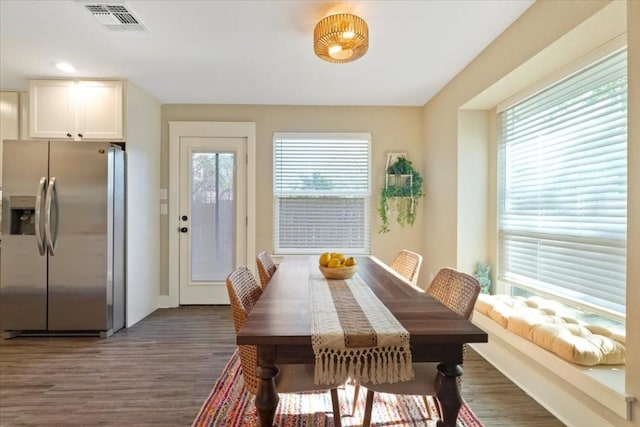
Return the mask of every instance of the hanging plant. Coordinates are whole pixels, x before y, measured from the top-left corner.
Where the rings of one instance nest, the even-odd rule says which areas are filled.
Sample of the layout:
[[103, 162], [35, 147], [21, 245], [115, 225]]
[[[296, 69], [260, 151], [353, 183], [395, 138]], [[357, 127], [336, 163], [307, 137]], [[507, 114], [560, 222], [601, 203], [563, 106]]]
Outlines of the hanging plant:
[[419, 199], [424, 196], [422, 187], [424, 179], [420, 173], [413, 168], [411, 161], [403, 157], [399, 157], [395, 162], [388, 167], [386, 171], [386, 182], [381, 192], [380, 204], [378, 210], [379, 215], [382, 223], [379, 229], [379, 233], [385, 233], [390, 231], [390, 225], [389, 216], [395, 217], [396, 222], [403, 227], [406, 225], [412, 226], [415, 220], [416, 208]]

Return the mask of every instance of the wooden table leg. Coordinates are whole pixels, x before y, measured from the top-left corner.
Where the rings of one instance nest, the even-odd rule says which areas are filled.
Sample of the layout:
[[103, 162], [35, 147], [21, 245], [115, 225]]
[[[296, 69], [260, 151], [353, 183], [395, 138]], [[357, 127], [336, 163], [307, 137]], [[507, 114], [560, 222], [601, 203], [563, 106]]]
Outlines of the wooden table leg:
[[256, 369], [256, 376], [261, 379], [258, 385], [258, 390], [255, 399], [255, 404], [258, 414], [258, 427], [272, 427], [275, 413], [279, 400], [275, 384], [275, 378], [280, 370], [275, 365], [275, 348], [271, 346], [258, 346], [258, 365]]
[[436, 383], [437, 390], [436, 395], [440, 404], [442, 419], [437, 422], [437, 427], [455, 427], [457, 423], [458, 414], [462, 404], [462, 399], [456, 378], [462, 375], [462, 370], [461, 365], [441, 363], [437, 366], [438, 372]]

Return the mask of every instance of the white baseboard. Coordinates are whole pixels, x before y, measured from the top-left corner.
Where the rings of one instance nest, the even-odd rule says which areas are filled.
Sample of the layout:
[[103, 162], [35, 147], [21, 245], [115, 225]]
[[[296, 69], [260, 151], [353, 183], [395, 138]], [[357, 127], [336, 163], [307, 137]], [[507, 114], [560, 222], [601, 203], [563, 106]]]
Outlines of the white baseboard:
[[179, 306], [179, 304], [176, 298], [170, 295], [159, 295], [158, 298], [158, 308], [174, 308]]

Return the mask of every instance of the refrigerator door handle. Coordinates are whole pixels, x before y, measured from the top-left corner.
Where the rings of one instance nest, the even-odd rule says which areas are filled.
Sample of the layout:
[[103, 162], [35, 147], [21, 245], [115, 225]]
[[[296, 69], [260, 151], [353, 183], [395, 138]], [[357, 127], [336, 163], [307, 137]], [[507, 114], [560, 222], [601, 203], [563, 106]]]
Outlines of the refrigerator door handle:
[[[49, 185], [47, 189], [45, 204], [45, 234], [47, 247], [51, 256], [55, 255], [55, 251], [57, 242], [58, 215], [57, 214], [57, 197], [55, 183], [56, 185], [56, 178], [52, 177], [49, 182]], [[54, 198], [56, 203], [54, 207], [55, 211], [55, 215], [54, 219], [56, 223], [55, 226], [55, 231], [56, 235], [54, 236], [52, 232], [52, 226], [51, 221], [52, 217], [51, 213], [52, 205], [54, 202]]]
[[39, 183], [37, 191], [36, 199], [35, 214], [35, 233], [39, 254], [44, 257], [46, 251], [45, 244], [42, 233], [42, 205], [46, 182], [46, 177], [41, 177]]

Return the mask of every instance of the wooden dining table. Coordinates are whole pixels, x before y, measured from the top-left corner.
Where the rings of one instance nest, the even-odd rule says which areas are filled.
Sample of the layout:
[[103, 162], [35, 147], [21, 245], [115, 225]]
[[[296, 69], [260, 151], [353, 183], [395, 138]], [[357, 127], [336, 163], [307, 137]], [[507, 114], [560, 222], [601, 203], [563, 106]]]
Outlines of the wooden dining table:
[[[488, 342], [488, 334], [420, 289], [412, 286], [374, 257], [357, 257], [358, 275], [410, 334], [410, 343], [413, 362], [439, 362], [440, 385], [436, 395], [439, 400], [442, 411], [438, 426], [455, 427], [462, 400], [456, 378], [462, 375], [463, 343]], [[237, 345], [257, 345], [258, 357], [257, 375], [260, 381], [255, 401], [258, 414], [259, 427], [272, 426], [279, 399], [274, 379], [278, 372], [278, 364], [311, 364], [315, 362], [311, 339], [310, 269], [315, 267], [306, 256], [287, 256], [283, 260], [237, 335]]]

